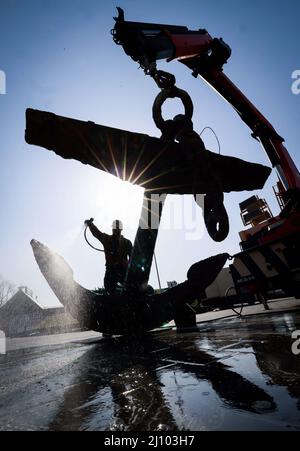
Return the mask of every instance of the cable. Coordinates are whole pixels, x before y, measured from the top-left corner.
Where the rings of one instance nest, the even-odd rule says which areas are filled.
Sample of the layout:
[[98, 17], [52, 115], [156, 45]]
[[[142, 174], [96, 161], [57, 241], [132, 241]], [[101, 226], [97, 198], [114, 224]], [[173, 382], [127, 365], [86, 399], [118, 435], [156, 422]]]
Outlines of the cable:
[[[232, 311], [238, 316], [240, 317], [244, 316], [242, 314], [244, 306], [244, 302], [242, 299], [241, 306], [239, 313], [234, 307], [231, 307]], [[235, 287], [233, 286], [229, 287], [226, 291], [225, 296], [226, 299], [228, 297], [230, 290], [234, 289], [235, 291]]]
[[159, 273], [157, 261], [155, 253], [154, 254], [154, 258], [156, 269], [158, 281], [160, 290], [162, 289], [161, 284], [160, 276]]
[[221, 154], [221, 147], [220, 142], [216, 133], [213, 129], [213, 128], [209, 126], [205, 126], [207, 127], [204, 127], [200, 134], [200, 138], [201, 136], [206, 129], [211, 130], [211, 131], [214, 135], [217, 141], [218, 145], [219, 155]]
[[86, 226], [84, 232], [84, 237], [88, 245], [95, 250], [99, 252], [106, 252], [102, 249], [99, 249], [95, 247], [88, 241], [87, 236], [87, 230], [88, 226]]

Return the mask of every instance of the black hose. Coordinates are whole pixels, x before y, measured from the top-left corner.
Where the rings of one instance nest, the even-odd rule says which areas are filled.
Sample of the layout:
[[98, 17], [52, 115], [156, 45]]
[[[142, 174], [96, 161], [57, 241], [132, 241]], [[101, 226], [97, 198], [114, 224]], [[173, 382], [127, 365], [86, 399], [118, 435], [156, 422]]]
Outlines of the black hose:
[[85, 240], [90, 247], [97, 251], [102, 252], [106, 252], [102, 249], [99, 249], [95, 247], [88, 241], [87, 236], [87, 231], [88, 225], [86, 225], [85, 228], [84, 232], [84, 236]]

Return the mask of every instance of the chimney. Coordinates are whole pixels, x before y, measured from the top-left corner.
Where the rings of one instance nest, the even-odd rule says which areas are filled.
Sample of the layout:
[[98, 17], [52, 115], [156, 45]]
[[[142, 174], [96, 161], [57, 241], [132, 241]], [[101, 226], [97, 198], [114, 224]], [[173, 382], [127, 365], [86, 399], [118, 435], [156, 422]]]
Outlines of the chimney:
[[31, 290], [26, 286], [22, 286], [18, 287], [18, 290], [21, 291], [29, 296], [33, 298], [33, 294], [32, 290]]

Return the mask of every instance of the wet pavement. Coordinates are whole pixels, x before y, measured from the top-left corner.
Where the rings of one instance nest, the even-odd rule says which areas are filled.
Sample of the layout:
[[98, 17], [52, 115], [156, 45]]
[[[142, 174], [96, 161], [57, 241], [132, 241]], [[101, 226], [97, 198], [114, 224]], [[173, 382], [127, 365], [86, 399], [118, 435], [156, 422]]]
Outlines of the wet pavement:
[[275, 313], [239, 318], [230, 318], [199, 324], [197, 331], [185, 333], [167, 330], [150, 334], [144, 339], [130, 340], [123, 337], [103, 340], [97, 338], [93, 340], [12, 351], [5, 356], [0, 356], [0, 430], [61, 430], [152, 431], [167, 430], [171, 431], [232, 430], [300, 430], [300, 356], [292, 353], [292, 332], [300, 329], [300, 311], [286, 313]]

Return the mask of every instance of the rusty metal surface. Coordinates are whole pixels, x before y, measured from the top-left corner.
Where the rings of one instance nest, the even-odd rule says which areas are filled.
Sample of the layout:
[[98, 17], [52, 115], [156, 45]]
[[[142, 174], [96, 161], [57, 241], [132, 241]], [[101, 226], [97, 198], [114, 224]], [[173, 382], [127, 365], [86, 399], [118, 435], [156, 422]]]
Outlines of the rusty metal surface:
[[11, 352], [7, 356], [0, 356], [0, 430], [126, 430], [130, 431], [181, 430], [288, 430], [300, 430], [300, 357], [291, 352], [291, 332], [300, 328], [300, 312], [293, 313], [261, 315], [242, 319], [230, 319], [201, 324], [197, 332], [182, 334], [171, 331], [152, 334], [142, 342], [130, 341], [123, 338], [96, 341], [92, 343], [81, 343]]

